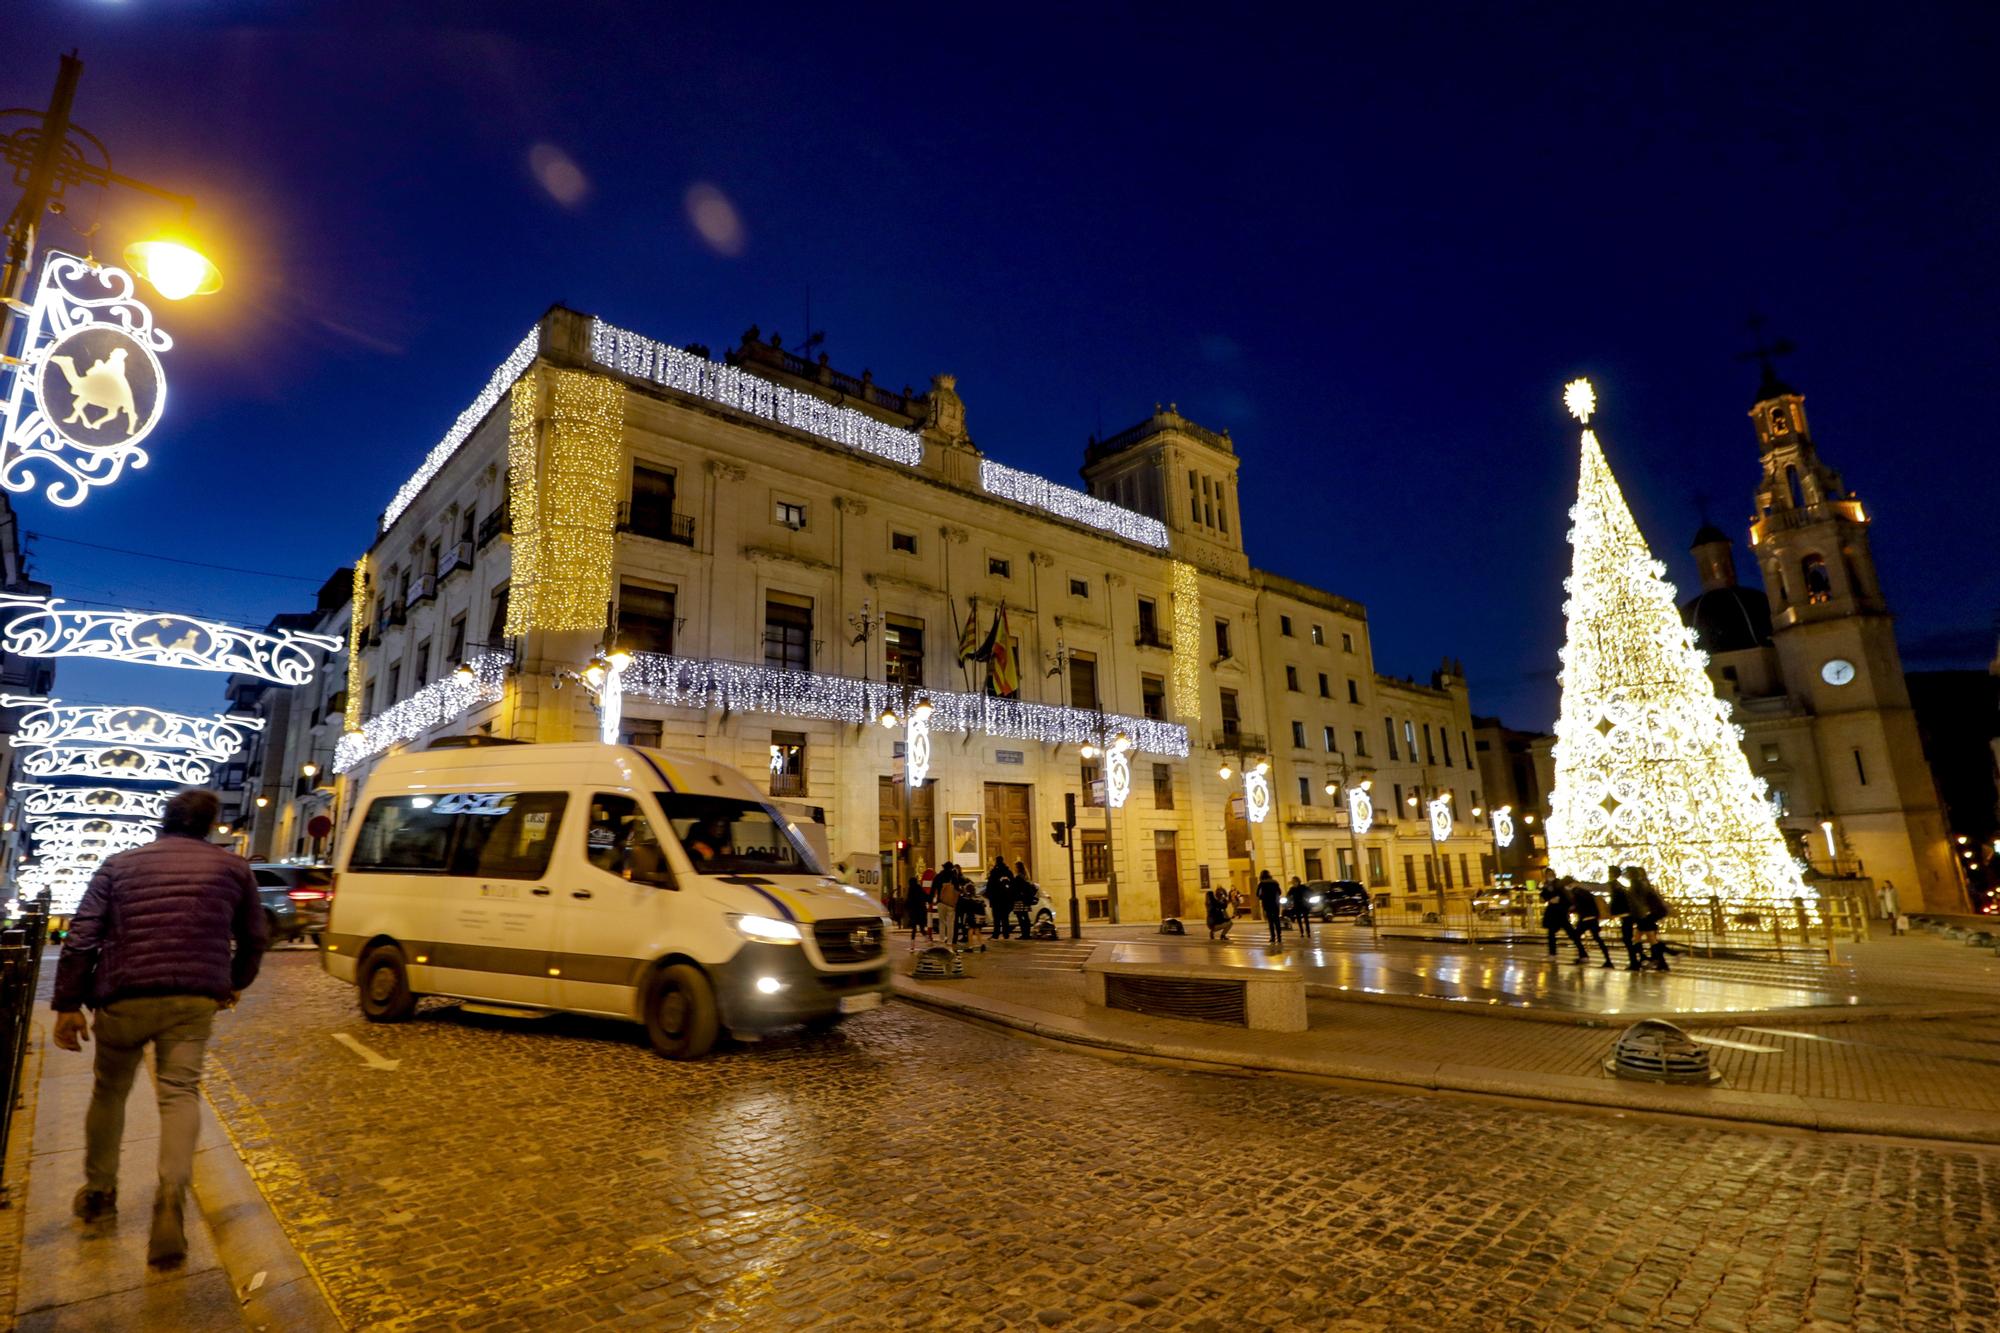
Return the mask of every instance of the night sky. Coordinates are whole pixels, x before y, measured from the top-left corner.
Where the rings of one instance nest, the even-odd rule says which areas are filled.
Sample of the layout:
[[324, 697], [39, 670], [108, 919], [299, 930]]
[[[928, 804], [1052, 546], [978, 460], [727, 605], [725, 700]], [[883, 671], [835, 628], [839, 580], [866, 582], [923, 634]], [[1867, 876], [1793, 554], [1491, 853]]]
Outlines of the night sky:
[[[1075, 484], [1086, 436], [1129, 426], [1160, 401], [1235, 435], [1252, 560], [1367, 605], [1381, 671], [1422, 676], [1448, 654], [1466, 662], [1475, 708], [1536, 729], [1552, 724], [1576, 441], [1558, 392], [1578, 372], [1598, 382], [1601, 436], [1647, 536], [1684, 591], [1695, 583], [1686, 545], [1705, 512], [1743, 543], [1757, 471], [1747, 315], [1800, 345], [1783, 372], [1807, 394], [1817, 443], [1876, 518], [1875, 547], [1909, 667], [1982, 666], [1992, 655], [2000, 573], [1990, 521], [2000, 489], [1995, 133], [2000, 60], [1990, 6], [1841, 7], [1417, 6], [1134, 9], [959, 7], [572, 5], [458, 7], [466, 26], [324, 24], [298, 5], [24, 0], [9, 12], [0, 104], [43, 106], [65, 49], [86, 61], [75, 117], [110, 145], [119, 169], [198, 197], [196, 224], [227, 275], [221, 294], [163, 310], [172, 397], [146, 469], [71, 511], [16, 495], [27, 530], [293, 577], [228, 574], [36, 540], [33, 569], [67, 597], [264, 623], [368, 546], [374, 516], [543, 308], [558, 301], [670, 341], [729, 347], [752, 322], [798, 341], [809, 311], [836, 366], [896, 386], [956, 372], [976, 443], [991, 456]], [[219, 677], [63, 663], [57, 692], [70, 699], [219, 707]], [[75, 199], [43, 244], [80, 248], [72, 223], [95, 221], [107, 256], [163, 219], [142, 196]]]

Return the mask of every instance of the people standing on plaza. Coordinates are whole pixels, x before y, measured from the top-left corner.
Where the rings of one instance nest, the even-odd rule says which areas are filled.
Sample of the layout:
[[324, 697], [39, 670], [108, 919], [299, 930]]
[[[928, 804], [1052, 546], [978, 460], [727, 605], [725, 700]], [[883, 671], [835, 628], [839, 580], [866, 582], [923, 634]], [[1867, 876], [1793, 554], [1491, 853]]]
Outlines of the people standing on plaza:
[[947, 862], [934, 878], [933, 887], [936, 897], [939, 931], [945, 943], [954, 953], [958, 952], [957, 921], [957, 907], [960, 897], [960, 883], [955, 864]]
[[1279, 948], [1283, 947], [1282, 930], [1282, 889], [1267, 868], [1261, 874], [1256, 886], [1258, 899], [1267, 920], [1270, 947]]
[[1898, 892], [1891, 881], [1885, 880], [1878, 892], [1879, 905], [1892, 935], [1900, 935], [1904, 933]]
[[[126, 1103], [147, 1043], [153, 1044], [159, 1121], [158, 1187], [153, 1206], [148, 1261], [165, 1266], [185, 1256], [184, 1207], [199, 1127], [199, 1090], [205, 1049], [217, 1011], [231, 1006], [256, 977], [267, 940], [267, 922], [247, 861], [207, 840], [220, 810], [214, 791], [186, 790], [168, 799], [156, 841], [109, 857], [96, 871], [70, 924], [53, 989], [54, 1043], [71, 1052], [95, 1035], [94, 1084], [86, 1119], [85, 1182], [72, 1201], [75, 1214], [87, 1223], [115, 1214]], [[87, 1005], [96, 1012], [95, 1029], [81, 1011]]]
[[1659, 936], [1659, 926], [1673, 911], [1672, 906], [1651, 883], [1644, 869], [1636, 864], [1625, 867], [1627, 881], [1638, 913], [1637, 925], [1638, 941], [1637, 957], [1642, 971], [1649, 957], [1652, 967], [1662, 972], [1669, 971], [1664, 945]]
[[1588, 963], [1588, 953], [1582, 942], [1585, 935], [1595, 942], [1603, 955], [1602, 967], [1609, 968], [1615, 965], [1601, 934], [1602, 905], [1589, 885], [1565, 877], [1562, 881], [1575, 919], [1574, 935], [1578, 943], [1578, 963]]
[[1543, 907], [1540, 921], [1546, 932], [1548, 956], [1554, 957], [1557, 953], [1556, 940], [1559, 931], [1565, 934], [1576, 948], [1580, 959], [1585, 957], [1578, 930], [1571, 919], [1570, 901], [1559, 876], [1553, 876], [1541, 886], [1540, 895]]
[[1628, 958], [1628, 971], [1641, 971], [1643, 966], [1637, 943], [1638, 907], [1631, 891], [1629, 880], [1621, 867], [1613, 865], [1608, 868], [1611, 877], [1607, 887], [1608, 909], [1619, 922], [1622, 946]]
[[911, 949], [915, 950], [918, 933], [923, 933], [927, 946], [932, 939], [929, 923], [930, 903], [930, 894], [920, 877], [913, 873], [909, 877], [903, 900], [905, 920], [909, 928]]
[[989, 871], [985, 888], [985, 896], [993, 916], [992, 926], [995, 939], [1009, 939], [1016, 889], [1013, 875], [1002, 860], [996, 859], [993, 869]]
[[1020, 939], [1027, 940], [1032, 937], [1031, 912], [1040, 895], [1039, 886], [1028, 877], [1024, 861], [1016, 860], [1012, 884], [1013, 894], [1012, 902]]
[[1288, 912], [1301, 936], [1301, 943], [1311, 944], [1310, 915], [1310, 890], [1297, 876], [1293, 876], [1286, 892]]
[[1226, 942], [1232, 923], [1230, 902], [1227, 894], [1218, 888], [1212, 887], [1204, 892], [1205, 915], [1209, 940], [1220, 938]]
[[882, 899], [884, 910], [891, 921], [899, 925], [904, 921], [903, 902], [903, 889], [897, 884], [893, 871], [888, 877]]

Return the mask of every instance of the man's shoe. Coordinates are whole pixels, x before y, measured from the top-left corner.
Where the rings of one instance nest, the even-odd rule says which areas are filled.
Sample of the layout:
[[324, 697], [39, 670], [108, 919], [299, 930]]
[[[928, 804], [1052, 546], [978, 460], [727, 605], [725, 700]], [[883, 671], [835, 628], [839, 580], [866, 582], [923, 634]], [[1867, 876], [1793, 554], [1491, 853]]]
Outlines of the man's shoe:
[[183, 1216], [184, 1196], [178, 1193], [171, 1196], [163, 1195], [155, 1199], [148, 1252], [148, 1264], [160, 1266], [175, 1265], [185, 1257], [186, 1245]]
[[116, 1190], [101, 1191], [93, 1190], [86, 1185], [76, 1193], [73, 1203], [73, 1213], [86, 1224], [116, 1214]]

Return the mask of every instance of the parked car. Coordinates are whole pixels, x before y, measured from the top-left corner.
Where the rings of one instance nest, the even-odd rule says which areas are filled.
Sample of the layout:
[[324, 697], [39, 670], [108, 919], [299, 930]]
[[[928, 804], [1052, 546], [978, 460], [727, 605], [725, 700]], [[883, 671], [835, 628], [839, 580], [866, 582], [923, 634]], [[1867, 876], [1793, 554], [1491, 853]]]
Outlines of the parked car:
[[1324, 923], [1350, 917], [1360, 924], [1372, 924], [1372, 899], [1366, 888], [1357, 881], [1329, 881], [1321, 880], [1308, 882], [1309, 900], [1312, 913]]
[[273, 945], [309, 938], [316, 946], [327, 923], [333, 881], [330, 870], [324, 867], [269, 864], [253, 864], [252, 868], [266, 913], [268, 934]]
[[1475, 917], [1526, 919], [1531, 905], [1539, 911], [1538, 894], [1525, 889], [1500, 886], [1487, 889], [1474, 895], [1470, 902]]

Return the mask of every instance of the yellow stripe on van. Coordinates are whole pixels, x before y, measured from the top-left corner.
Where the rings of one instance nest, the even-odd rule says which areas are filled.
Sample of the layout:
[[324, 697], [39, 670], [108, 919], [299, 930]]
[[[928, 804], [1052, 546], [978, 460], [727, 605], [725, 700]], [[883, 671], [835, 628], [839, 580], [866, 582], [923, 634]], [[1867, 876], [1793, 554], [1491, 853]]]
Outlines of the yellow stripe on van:
[[768, 894], [775, 897], [797, 917], [802, 921], [813, 915], [801, 906], [800, 902], [790, 891], [767, 884], [762, 886]]

